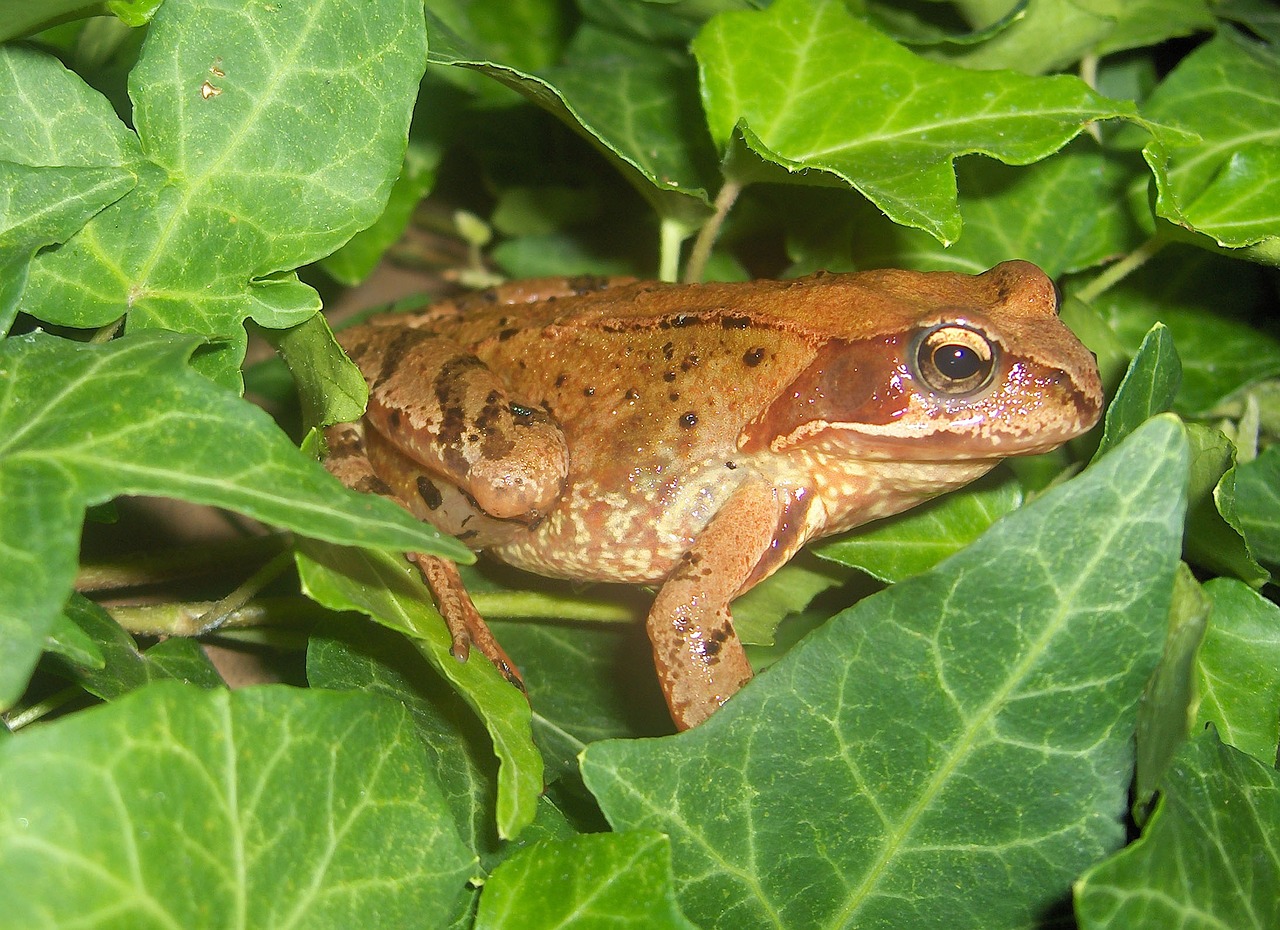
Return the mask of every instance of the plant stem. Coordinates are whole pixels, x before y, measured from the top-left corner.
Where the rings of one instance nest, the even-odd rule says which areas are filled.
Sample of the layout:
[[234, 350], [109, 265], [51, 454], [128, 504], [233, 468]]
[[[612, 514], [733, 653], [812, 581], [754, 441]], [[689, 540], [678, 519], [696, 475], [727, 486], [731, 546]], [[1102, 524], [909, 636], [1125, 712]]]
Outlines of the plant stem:
[[239, 610], [246, 604], [264, 587], [276, 578], [293, 563], [292, 552], [285, 551], [278, 554], [252, 574], [249, 578], [230, 593], [216, 603], [204, 614], [197, 618], [197, 635], [211, 631], [221, 626], [231, 614]]
[[678, 278], [681, 247], [684, 240], [684, 230], [682, 224], [670, 218], [663, 218], [660, 223], [660, 235], [659, 280], [666, 282], [675, 282]]
[[[195, 601], [133, 606], [115, 606], [107, 608], [109, 614], [120, 626], [132, 634], [148, 636], [172, 636], [193, 637], [201, 632], [202, 621], [220, 602]], [[326, 610], [303, 596], [275, 598], [259, 598], [223, 615], [219, 630], [291, 626], [312, 620]]]
[[543, 592], [512, 592], [475, 593], [471, 597], [482, 615], [491, 618], [531, 618], [612, 623], [632, 622], [643, 616], [644, 611], [615, 599], [589, 599], [579, 596], [560, 596]]
[[[1092, 53], [1083, 55], [1079, 64], [1079, 77], [1092, 89], [1097, 91], [1097, 77], [1098, 59], [1097, 55]], [[1098, 142], [1102, 142], [1101, 130], [1097, 121], [1091, 121], [1085, 126], [1085, 130]]]
[[726, 217], [742, 190], [741, 182], [729, 180], [721, 188], [715, 200], [715, 212], [702, 226], [695, 241], [685, 268], [683, 279], [686, 283], [697, 283], [701, 280], [713, 246]]
[[1094, 280], [1077, 292], [1076, 296], [1086, 303], [1090, 303], [1153, 257], [1168, 243], [1169, 239], [1156, 234], [1126, 256], [1103, 271]]
[[40, 701], [14, 713], [5, 720], [5, 724], [12, 733], [36, 721], [85, 695], [84, 690], [77, 686], [70, 686], [60, 690]]

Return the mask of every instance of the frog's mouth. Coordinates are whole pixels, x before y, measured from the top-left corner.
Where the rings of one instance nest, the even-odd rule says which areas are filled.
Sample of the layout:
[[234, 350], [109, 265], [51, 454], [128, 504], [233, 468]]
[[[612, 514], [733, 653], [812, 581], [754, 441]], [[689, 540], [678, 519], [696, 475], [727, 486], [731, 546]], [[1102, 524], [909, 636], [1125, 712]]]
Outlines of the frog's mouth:
[[1001, 397], [974, 398], [964, 402], [930, 403], [926, 400], [911, 406], [885, 422], [811, 420], [769, 442], [771, 452], [786, 454], [803, 449], [808, 452], [872, 461], [919, 461], [923, 462], [996, 460], [1015, 455], [1031, 455], [1045, 453], [1090, 430], [1100, 418], [1100, 405], [1081, 393], [1068, 390], [1059, 392], [1047, 402], [1028, 403], [1025, 396], [1011, 413]]

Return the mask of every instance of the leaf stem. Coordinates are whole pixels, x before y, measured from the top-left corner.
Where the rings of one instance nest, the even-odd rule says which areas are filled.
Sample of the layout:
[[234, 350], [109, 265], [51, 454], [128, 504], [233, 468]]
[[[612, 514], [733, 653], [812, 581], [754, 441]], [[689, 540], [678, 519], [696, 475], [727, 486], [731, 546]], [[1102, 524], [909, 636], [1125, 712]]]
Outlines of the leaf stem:
[[713, 246], [728, 213], [742, 190], [742, 184], [734, 180], [727, 180], [717, 195], [715, 203], [715, 212], [702, 226], [695, 241], [685, 268], [683, 279], [686, 283], [697, 283], [701, 280]]
[[268, 584], [286, 570], [293, 562], [292, 551], [282, 551], [261, 567], [229, 594], [215, 603], [207, 612], [196, 619], [197, 635], [209, 632], [223, 625], [229, 616], [243, 607]]
[[666, 282], [675, 282], [678, 278], [681, 246], [684, 240], [684, 230], [680, 223], [670, 218], [663, 218], [660, 222], [660, 237], [659, 280]]
[[51, 713], [84, 696], [84, 690], [78, 686], [73, 685], [62, 689], [35, 703], [7, 717], [4, 722], [8, 729], [13, 732], [39, 720]]
[[[1082, 81], [1088, 85], [1090, 89], [1097, 91], [1097, 72], [1099, 60], [1097, 54], [1087, 53], [1081, 59], [1079, 65], [1079, 75]], [[1101, 143], [1102, 139], [1101, 129], [1098, 122], [1094, 120], [1085, 125], [1085, 129], [1097, 142]]]
[[1076, 296], [1086, 303], [1090, 303], [1099, 296], [1104, 293], [1157, 254], [1169, 241], [1166, 237], [1156, 234], [1126, 256], [1103, 271], [1092, 281], [1077, 292]]

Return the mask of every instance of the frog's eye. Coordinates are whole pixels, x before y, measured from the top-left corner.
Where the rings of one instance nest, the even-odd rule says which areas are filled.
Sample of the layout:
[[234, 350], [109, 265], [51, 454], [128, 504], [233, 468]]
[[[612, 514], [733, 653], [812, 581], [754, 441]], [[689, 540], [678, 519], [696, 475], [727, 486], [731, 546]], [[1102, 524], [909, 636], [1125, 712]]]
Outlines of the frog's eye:
[[915, 355], [915, 372], [928, 387], [937, 392], [953, 396], [968, 394], [985, 387], [991, 379], [998, 351], [997, 347], [980, 332], [958, 324], [942, 324], [922, 334]]

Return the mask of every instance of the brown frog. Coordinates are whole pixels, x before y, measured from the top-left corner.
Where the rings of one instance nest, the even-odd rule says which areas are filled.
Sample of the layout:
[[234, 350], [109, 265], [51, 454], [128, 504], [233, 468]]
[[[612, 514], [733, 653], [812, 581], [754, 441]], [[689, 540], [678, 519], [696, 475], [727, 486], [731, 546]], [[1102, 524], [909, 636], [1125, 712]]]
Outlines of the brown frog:
[[[352, 487], [392, 495], [418, 516], [513, 565], [552, 577], [660, 585], [647, 625], [660, 682], [677, 727], [699, 724], [749, 680], [752, 673], [730, 617], [731, 601], [786, 563], [808, 541], [895, 513], [975, 479], [1007, 456], [1045, 452], [1089, 429], [1098, 419], [1103, 397], [1094, 358], [1057, 317], [1054, 284], [1030, 262], [1008, 261], [980, 275], [882, 270], [851, 274], [816, 274], [798, 280], [692, 285], [586, 278], [520, 282], [435, 306], [421, 315], [384, 318], [341, 334], [341, 343], [366, 376], [371, 396], [363, 422], [330, 428], [330, 469]], [[518, 684], [515, 669], [482, 623], [450, 562], [417, 556], [463, 659], [472, 642]]]

